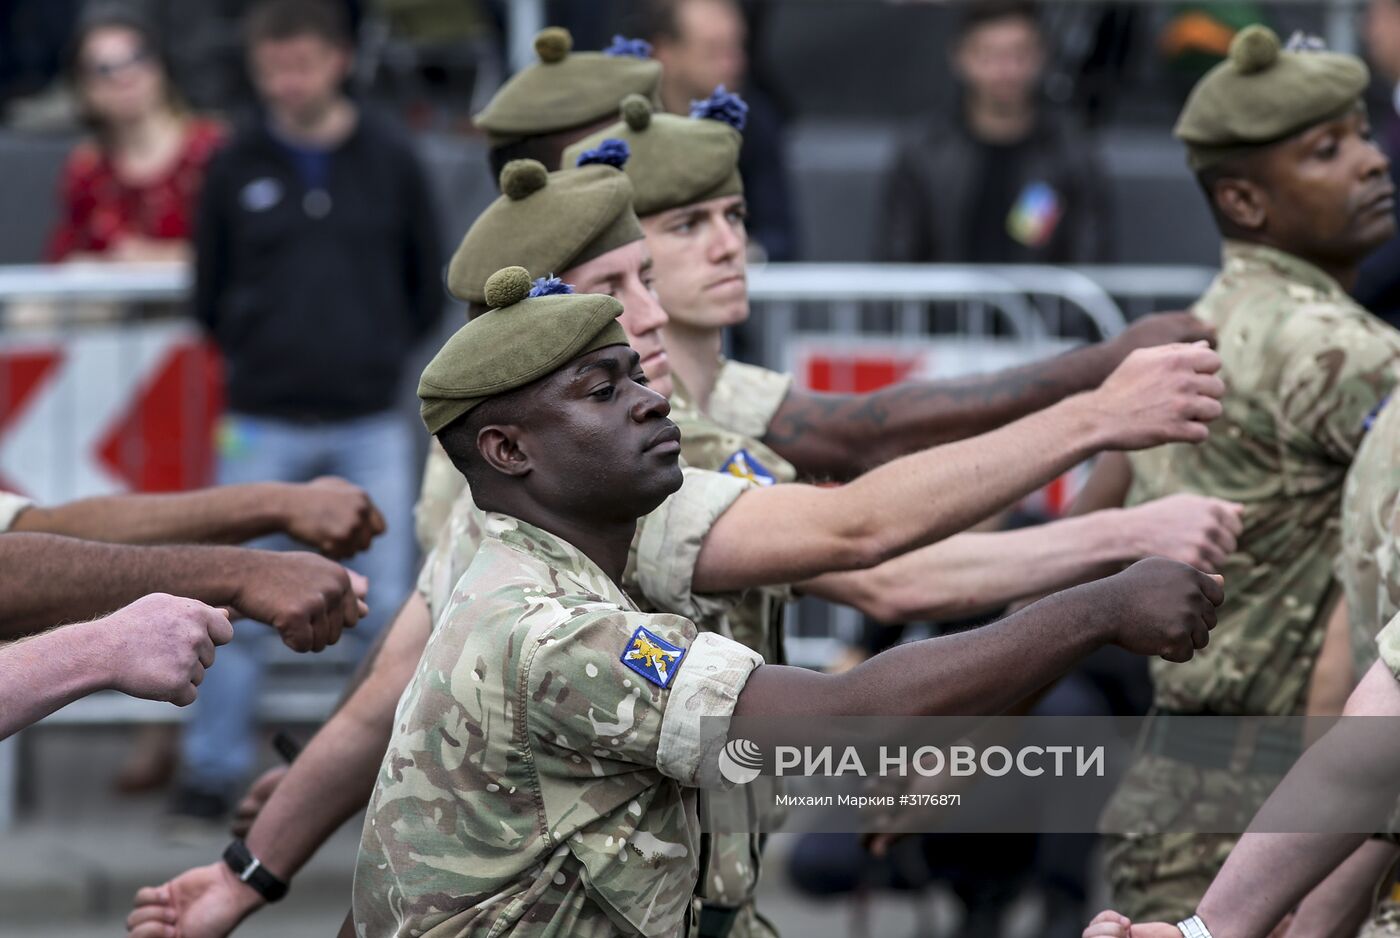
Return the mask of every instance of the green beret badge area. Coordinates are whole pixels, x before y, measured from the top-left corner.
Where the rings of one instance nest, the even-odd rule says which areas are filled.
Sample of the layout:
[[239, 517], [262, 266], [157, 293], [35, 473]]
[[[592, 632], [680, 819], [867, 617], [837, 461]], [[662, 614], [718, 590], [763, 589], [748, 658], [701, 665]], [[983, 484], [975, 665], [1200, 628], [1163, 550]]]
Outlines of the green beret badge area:
[[655, 635], [644, 627], [637, 627], [620, 659], [623, 664], [650, 682], [664, 689], [669, 686], [685, 654], [685, 650]]

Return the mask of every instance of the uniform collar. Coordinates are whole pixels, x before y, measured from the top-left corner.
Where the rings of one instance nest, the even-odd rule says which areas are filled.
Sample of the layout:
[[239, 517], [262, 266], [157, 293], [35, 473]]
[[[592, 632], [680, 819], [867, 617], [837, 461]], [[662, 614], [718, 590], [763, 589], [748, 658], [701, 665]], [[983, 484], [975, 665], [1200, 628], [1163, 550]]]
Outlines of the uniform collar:
[[628, 610], [636, 610], [635, 606], [622, 590], [586, 555], [568, 542], [538, 527], [503, 513], [485, 511], [483, 526], [485, 536], [497, 539], [504, 544], [537, 560], [557, 572], [584, 592], [592, 593]]
[[1290, 281], [1310, 287], [1330, 296], [1345, 297], [1345, 292], [1337, 281], [1319, 268], [1293, 255], [1270, 247], [1234, 240], [1226, 239], [1223, 244], [1223, 261], [1225, 272], [1269, 270], [1282, 276]]

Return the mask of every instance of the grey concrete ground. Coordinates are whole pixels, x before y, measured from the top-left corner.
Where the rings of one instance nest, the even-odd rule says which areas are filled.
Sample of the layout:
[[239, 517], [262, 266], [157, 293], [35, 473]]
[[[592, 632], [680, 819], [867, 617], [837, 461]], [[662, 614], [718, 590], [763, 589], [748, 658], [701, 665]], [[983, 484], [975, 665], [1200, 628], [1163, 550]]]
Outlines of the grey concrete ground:
[[[0, 938], [94, 938], [124, 934], [122, 924], [136, 888], [163, 881], [175, 872], [216, 859], [228, 837], [215, 830], [187, 845], [171, 844], [161, 833], [162, 800], [158, 797], [122, 798], [110, 793], [110, 782], [126, 750], [128, 735], [122, 730], [58, 728], [40, 731], [26, 739], [28, 797], [23, 824], [0, 836]], [[786, 935], [819, 938], [937, 936], [946, 934], [958, 916], [950, 901], [935, 893], [918, 901], [907, 897], [879, 896], [860, 906], [849, 901], [815, 902], [797, 895], [782, 879], [781, 860], [791, 841], [779, 835], [770, 840], [769, 868], [760, 905]], [[254, 916], [236, 934], [252, 938], [331, 938], [347, 907], [358, 825], [347, 824], [297, 878], [291, 896], [277, 907]], [[1034, 907], [1028, 905], [1009, 910], [1007, 938], [1028, 938], [1036, 934]]]

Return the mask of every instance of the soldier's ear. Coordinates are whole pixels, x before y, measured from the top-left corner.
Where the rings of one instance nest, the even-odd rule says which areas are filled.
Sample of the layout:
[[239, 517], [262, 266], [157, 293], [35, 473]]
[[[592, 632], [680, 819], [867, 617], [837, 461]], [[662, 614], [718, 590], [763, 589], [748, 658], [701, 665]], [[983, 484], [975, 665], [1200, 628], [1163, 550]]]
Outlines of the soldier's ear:
[[1212, 194], [1218, 214], [1235, 227], [1246, 232], [1258, 232], [1266, 225], [1268, 214], [1268, 197], [1264, 188], [1254, 181], [1244, 177], [1227, 176], [1213, 181]]
[[478, 431], [476, 442], [479, 453], [488, 466], [494, 470], [508, 476], [521, 477], [529, 473], [532, 467], [529, 457], [521, 443], [521, 428], [513, 425], [490, 424], [483, 427]]

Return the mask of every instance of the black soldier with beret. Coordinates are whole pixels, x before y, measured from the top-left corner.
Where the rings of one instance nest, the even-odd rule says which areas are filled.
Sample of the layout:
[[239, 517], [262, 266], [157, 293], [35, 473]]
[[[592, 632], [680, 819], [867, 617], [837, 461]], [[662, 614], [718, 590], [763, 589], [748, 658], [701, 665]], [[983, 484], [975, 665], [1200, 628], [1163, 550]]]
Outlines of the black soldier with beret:
[[[1190, 757], [1192, 714], [1286, 716], [1306, 714], [1313, 700], [1343, 698], [1350, 687], [1331, 687], [1326, 676], [1351, 670], [1346, 628], [1330, 629], [1341, 593], [1333, 567], [1343, 545], [1340, 518], [1344, 483], [1373, 414], [1400, 376], [1400, 335], [1348, 297], [1363, 257], [1394, 234], [1393, 193], [1386, 159], [1372, 141], [1361, 98], [1369, 77], [1359, 58], [1325, 51], [1317, 40], [1295, 39], [1285, 46], [1270, 29], [1253, 25], [1234, 38], [1228, 58], [1196, 83], [1175, 128], [1224, 238], [1223, 270], [1192, 311], [1216, 327], [1227, 387], [1221, 426], [1200, 448], [1166, 447], [1126, 457], [1113, 453], [1098, 464], [1081, 509], [1109, 508], [1182, 492], [1225, 498], [1244, 505], [1238, 546], [1220, 569], [1232, 590], [1212, 649], [1182, 669], [1153, 668], [1155, 717], [1138, 756], [1104, 815], [1113, 906], [1133, 920], [1183, 921], [1191, 916], [1237, 838], [1196, 832], [1230, 830], [1211, 791], [1242, 800], [1267, 793], [1279, 778], [1253, 756], [1264, 746], [1241, 738], [1232, 765], [1200, 765]], [[1261, 768], [1233, 772], [1235, 763]]]

